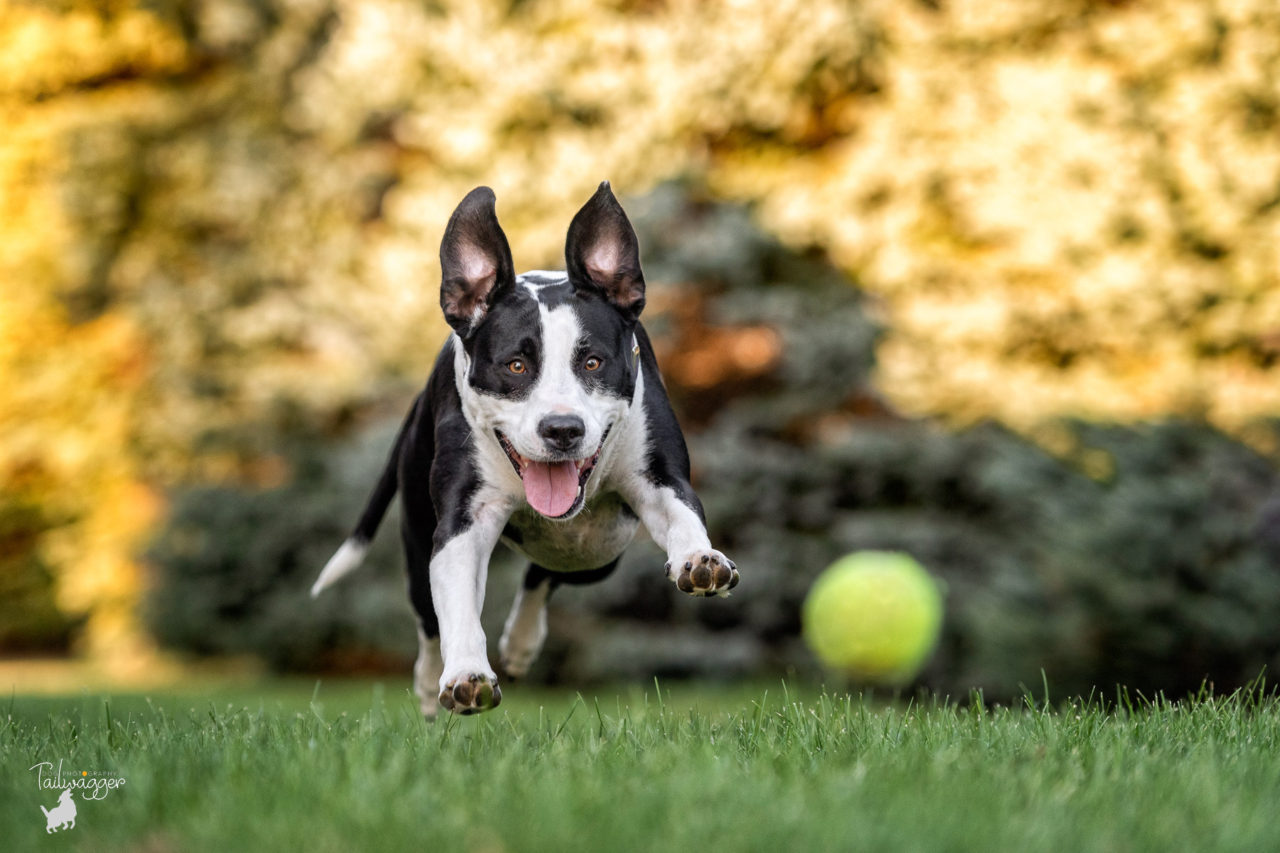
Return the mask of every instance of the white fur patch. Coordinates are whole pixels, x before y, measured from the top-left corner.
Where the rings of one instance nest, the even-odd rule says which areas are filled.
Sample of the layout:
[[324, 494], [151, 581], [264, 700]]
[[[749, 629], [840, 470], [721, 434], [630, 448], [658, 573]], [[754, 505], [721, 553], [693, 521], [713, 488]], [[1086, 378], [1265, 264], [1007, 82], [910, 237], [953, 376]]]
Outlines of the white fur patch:
[[537, 270], [520, 274], [517, 278], [517, 283], [524, 288], [535, 300], [539, 298], [540, 289], [550, 286], [559, 285], [567, 283], [567, 273]]
[[[533, 458], [546, 459], [548, 454], [537, 431], [539, 424], [549, 415], [576, 415], [583, 420], [585, 431], [582, 441], [583, 455], [590, 455], [600, 444], [606, 430], [626, 413], [629, 402], [587, 387], [580, 379], [575, 361], [582, 332], [577, 315], [570, 306], [550, 307], [539, 305], [542, 330], [543, 356], [538, 380], [523, 406], [515, 435], [507, 433], [518, 451]], [[606, 353], [607, 358], [622, 358], [624, 354]]]

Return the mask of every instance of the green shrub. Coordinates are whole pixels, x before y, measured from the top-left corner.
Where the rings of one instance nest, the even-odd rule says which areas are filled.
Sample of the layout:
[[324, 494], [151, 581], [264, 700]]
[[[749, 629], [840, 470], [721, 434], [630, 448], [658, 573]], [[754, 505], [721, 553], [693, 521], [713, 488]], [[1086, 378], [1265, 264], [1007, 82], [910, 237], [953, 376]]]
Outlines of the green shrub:
[[280, 670], [319, 669], [341, 666], [382, 667], [401, 664], [416, 648], [399, 562], [397, 519], [392, 511], [361, 575], [319, 600], [310, 599], [307, 588], [330, 555], [347, 536], [399, 425], [388, 423], [338, 447], [303, 447], [298, 453], [294, 480], [284, 487], [266, 490], [220, 487], [191, 489], [175, 497], [171, 518], [147, 556], [155, 571], [146, 609], [147, 620], [157, 638], [166, 646], [196, 655], [253, 654]]

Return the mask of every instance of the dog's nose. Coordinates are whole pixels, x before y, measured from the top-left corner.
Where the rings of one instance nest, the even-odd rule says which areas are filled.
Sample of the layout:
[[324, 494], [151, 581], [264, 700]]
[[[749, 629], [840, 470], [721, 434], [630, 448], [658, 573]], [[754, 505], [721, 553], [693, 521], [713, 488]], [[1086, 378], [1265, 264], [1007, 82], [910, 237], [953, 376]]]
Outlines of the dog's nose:
[[574, 415], [549, 415], [541, 420], [537, 430], [539, 435], [550, 448], [556, 451], [567, 453], [572, 452], [579, 444], [585, 434], [585, 424], [581, 417]]

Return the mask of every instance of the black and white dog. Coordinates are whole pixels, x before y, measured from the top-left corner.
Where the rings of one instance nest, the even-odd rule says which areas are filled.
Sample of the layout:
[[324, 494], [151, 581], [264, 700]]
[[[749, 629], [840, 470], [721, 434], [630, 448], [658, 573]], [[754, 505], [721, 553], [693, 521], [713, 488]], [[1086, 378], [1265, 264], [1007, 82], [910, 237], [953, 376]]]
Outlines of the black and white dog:
[[413, 672], [423, 714], [434, 717], [438, 704], [463, 715], [498, 705], [502, 695], [489, 661], [480, 616], [491, 552], [500, 540], [532, 561], [498, 643], [502, 668], [511, 676], [525, 675], [546, 637], [545, 605], [556, 585], [594, 582], [610, 574], [641, 522], [667, 555], [666, 576], [694, 596], [726, 595], [740, 579], [734, 563], [710, 545], [700, 502], [690, 486], [687, 448], [663, 388], [652, 347], [638, 318], [646, 300], [637, 237], [606, 181], [573, 219], [566, 240], [567, 272], [515, 273], [508, 243], [496, 217], [494, 192], [483, 186], [465, 196], [448, 223], [441, 247], [443, 313], [454, 330], [400, 431], [385, 469], [352, 535], [332, 557], [312, 587], [313, 596], [358, 566], [395, 492], [400, 491], [410, 599], [419, 621], [419, 655]]

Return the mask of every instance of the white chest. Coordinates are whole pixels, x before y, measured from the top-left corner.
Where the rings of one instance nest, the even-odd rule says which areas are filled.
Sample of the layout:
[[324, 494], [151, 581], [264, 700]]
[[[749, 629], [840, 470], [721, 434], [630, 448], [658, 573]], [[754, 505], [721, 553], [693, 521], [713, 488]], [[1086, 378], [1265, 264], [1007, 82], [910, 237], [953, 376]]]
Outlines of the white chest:
[[601, 568], [616, 559], [632, 540], [640, 522], [616, 492], [606, 492], [591, 499], [574, 518], [564, 521], [556, 521], [545, 518], [527, 506], [515, 512], [509, 520], [502, 537], [504, 543], [542, 567], [555, 571], [581, 571]]

